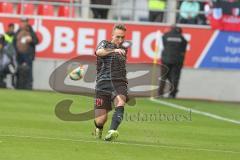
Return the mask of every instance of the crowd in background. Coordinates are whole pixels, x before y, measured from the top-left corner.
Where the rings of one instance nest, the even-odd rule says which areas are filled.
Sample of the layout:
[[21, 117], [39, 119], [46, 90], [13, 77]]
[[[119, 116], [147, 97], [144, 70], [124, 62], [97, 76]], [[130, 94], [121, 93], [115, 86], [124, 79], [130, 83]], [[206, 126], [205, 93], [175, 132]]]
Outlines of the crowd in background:
[[[240, 0], [178, 0], [175, 12], [177, 13], [176, 16], [176, 23], [185, 24], [206, 25], [210, 24], [209, 23], [208, 18], [211, 12], [212, 6], [213, 8], [213, 3], [223, 1], [230, 2], [228, 3], [239, 2], [240, 4]], [[148, 5], [149, 15], [147, 20], [151, 22], [167, 22], [166, 19], [167, 13], [170, 10], [168, 6], [168, 0], [146, 0]], [[107, 8], [91, 8], [91, 9], [93, 13], [93, 18], [100, 18], [105, 19], [108, 17], [108, 13], [109, 9]], [[104, 5], [110, 5], [112, 4], [112, 0], [91, 0], [91, 4]], [[170, 11], [173, 12], [175, 11]]]
[[[221, 1], [225, 1], [231, 3], [236, 2], [240, 2], [239, 0], [179, 0], [176, 8], [177, 14], [176, 19], [176, 23], [185, 24], [207, 25], [209, 24], [208, 17], [211, 13], [211, 10], [213, 6], [213, 4]], [[166, 14], [167, 6], [167, 0], [148, 0], [149, 14], [149, 21], [162, 22], [164, 22], [164, 14]]]
[[[179, 0], [177, 4], [176, 13], [177, 11], [177, 18], [176, 22], [178, 23], [187, 24], [198, 24], [203, 25], [208, 24], [207, 17], [211, 7], [212, 7], [212, 0], [204, 0], [200, 1], [196, 0]], [[166, 14], [168, 10], [167, 1], [169, 0], [147, 0], [148, 7], [149, 13], [148, 21], [153, 22], [166, 22]], [[109, 9], [105, 8], [91, 8], [93, 15], [94, 18], [100, 18], [105, 19], [109, 16], [107, 16], [108, 12]], [[111, 0], [91, 0], [91, 4], [106, 5], [110, 5], [112, 4]]]
[[[32, 0], [25, 0], [21, 1], [13, 0], [6, 1], [6, 3], [12, 3], [8, 6], [10, 9], [17, 8], [17, 11], [6, 11], [8, 13], [27, 14], [31, 15], [67, 17], [76, 18], [86, 18], [109, 19], [127, 20], [136, 21], [146, 21], [164, 23], [169, 23], [168, 18], [170, 14], [175, 14], [175, 22], [183, 24], [190, 24], [205, 25], [209, 24], [208, 21], [208, 16], [211, 11], [214, 2], [223, 1], [230, 2], [228, 3], [239, 2], [240, 4], [240, 0], [40, 0], [36, 1]], [[0, 5], [0, 12], [5, 12], [7, 7]], [[87, 13], [87, 16], [82, 15]], [[11, 5], [15, 5], [15, 7], [11, 6]], [[24, 5], [20, 4], [23, 3]]]
[[33, 63], [35, 56], [35, 47], [38, 43], [38, 39], [30, 24], [28, 22], [28, 18], [21, 18], [20, 26], [17, 32], [15, 32], [15, 28], [13, 23], [9, 24], [6, 33], [0, 35], [0, 88], [7, 88], [6, 80], [8, 74], [11, 78], [11, 87], [18, 89], [26, 89], [31, 90], [33, 87]]

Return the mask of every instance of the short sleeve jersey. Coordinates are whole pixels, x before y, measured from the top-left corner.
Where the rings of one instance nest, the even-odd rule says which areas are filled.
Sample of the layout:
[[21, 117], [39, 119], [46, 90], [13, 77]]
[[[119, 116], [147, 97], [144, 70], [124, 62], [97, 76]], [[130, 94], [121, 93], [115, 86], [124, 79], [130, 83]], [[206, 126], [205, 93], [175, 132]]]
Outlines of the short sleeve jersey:
[[[97, 77], [96, 81], [99, 82], [105, 80], [119, 80], [126, 81], [127, 83], [126, 72], [126, 53], [125, 56], [124, 56], [118, 53], [113, 52], [105, 56], [97, 56]], [[123, 47], [118, 47], [114, 44], [108, 41], [104, 40], [103, 39], [98, 45], [96, 50], [101, 49], [116, 49], [120, 48], [125, 50], [127, 54], [127, 49]]]

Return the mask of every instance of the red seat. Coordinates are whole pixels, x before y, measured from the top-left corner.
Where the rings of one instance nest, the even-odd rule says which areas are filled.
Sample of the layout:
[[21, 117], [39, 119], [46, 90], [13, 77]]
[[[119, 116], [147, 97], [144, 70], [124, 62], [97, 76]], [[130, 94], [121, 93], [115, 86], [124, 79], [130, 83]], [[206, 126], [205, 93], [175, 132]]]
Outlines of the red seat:
[[12, 3], [2, 2], [0, 4], [0, 13], [14, 13], [14, 7]]
[[63, 17], [74, 17], [74, 8], [73, 6], [71, 11], [71, 8], [68, 6], [59, 6], [58, 12], [58, 16]]
[[17, 13], [19, 14], [30, 15], [34, 15], [34, 11], [35, 9], [34, 5], [29, 3], [24, 3], [26, 4], [21, 5], [23, 4], [18, 4]]
[[44, 4], [40, 4], [39, 6], [38, 4], [38, 13], [37, 11], [38, 15], [49, 16], [54, 16], [54, 7], [51, 5]]
[[72, 1], [70, 0], [45, 0], [48, 1], [57, 2], [61, 2], [70, 3]]

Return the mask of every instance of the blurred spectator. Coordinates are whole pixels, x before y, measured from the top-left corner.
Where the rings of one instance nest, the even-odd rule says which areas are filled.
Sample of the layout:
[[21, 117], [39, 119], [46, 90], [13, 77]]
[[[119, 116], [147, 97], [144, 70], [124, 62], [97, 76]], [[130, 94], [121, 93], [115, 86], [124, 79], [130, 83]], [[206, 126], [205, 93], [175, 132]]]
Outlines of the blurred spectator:
[[180, 6], [180, 14], [179, 21], [180, 23], [189, 24], [197, 24], [198, 17], [200, 10], [200, 3], [195, 0], [186, 0], [182, 2]]
[[4, 34], [5, 42], [11, 44], [13, 43], [14, 36], [15, 34], [14, 30], [15, 28], [13, 23], [10, 23], [8, 26], [7, 32]]
[[213, 7], [213, 3], [212, 0], [206, 0], [205, 4], [204, 5], [204, 13], [206, 21], [205, 20], [206, 24], [209, 24], [210, 23], [209, 20], [210, 15], [211, 17]]
[[10, 52], [9, 54], [9, 51], [7, 43], [5, 41], [4, 35], [0, 35], [0, 88], [6, 88], [6, 84], [5, 79], [8, 73], [9, 74], [13, 74], [11, 75], [15, 74], [16, 70], [16, 66], [14, 64], [14, 60], [11, 54]]
[[35, 57], [35, 47], [38, 43], [38, 39], [35, 33], [30, 25], [29, 26], [28, 19], [26, 18], [22, 19], [21, 18], [21, 22], [20, 27], [15, 36], [14, 41], [15, 49], [16, 47], [17, 57], [18, 68], [17, 77], [17, 86], [15, 86], [19, 89], [32, 89], [33, 77], [32, 70], [33, 65], [33, 61]]
[[202, 12], [204, 12], [205, 3], [207, 2], [201, 1], [199, 2], [200, 8], [200, 10], [202, 13], [199, 13], [197, 20], [197, 24], [204, 25], [208, 24], [206, 22], [207, 20], [205, 14]]
[[178, 91], [178, 87], [182, 66], [183, 66], [187, 43], [186, 39], [183, 37], [181, 28], [174, 25], [175, 26], [172, 26], [170, 31], [164, 34], [162, 38], [163, 42], [163, 46], [164, 48], [162, 52], [162, 60], [161, 75], [161, 79], [159, 83], [159, 92], [158, 90], [159, 97], [162, 97], [164, 93], [165, 83], [167, 79], [171, 84], [171, 87], [169, 95], [169, 98], [175, 98]]
[[[8, 24], [8, 28], [5, 34], [4, 35], [5, 43], [5, 47], [7, 50], [7, 52], [10, 58], [11, 58], [12, 64], [15, 67], [13, 68], [17, 68], [16, 56], [16, 52], [15, 48], [13, 44], [13, 42], [15, 35], [15, 25], [13, 23], [9, 23], [11, 24]], [[12, 74], [12, 86], [15, 87], [16, 87], [16, 75], [14, 74]]]
[[16, 59], [16, 53], [13, 43], [15, 35], [15, 27], [13, 23], [10, 23], [8, 26], [7, 32], [4, 34], [5, 44], [5, 46], [8, 48], [8, 52], [11, 57], [15, 57], [13, 58]]
[[[99, 19], [107, 19], [108, 15], [108, 13], [109, 9], [107, 8], [102, 8], [92, 7], [91, 9], [93, 13], [93, 17]], [[91, 0], [91, 4], [102, 5], [110, 5], [112, 4], [111, 0]]]
[[148, 0], [149, 16], [149, 21], [154, 22], [163, 22], [164, 16], [164, 12], [166, 8], [166, 0]]

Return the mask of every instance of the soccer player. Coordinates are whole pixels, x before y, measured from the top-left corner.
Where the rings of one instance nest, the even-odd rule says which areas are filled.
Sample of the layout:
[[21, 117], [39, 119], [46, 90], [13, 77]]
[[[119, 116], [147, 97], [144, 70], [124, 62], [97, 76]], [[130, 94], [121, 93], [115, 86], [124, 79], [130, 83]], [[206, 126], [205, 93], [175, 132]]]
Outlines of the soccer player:
[[97, 73], [96, 86], [95, 91], [96, 89], [95, 106], [95, 118], [94, 122], [96, 127], [94, 133], [97, 138], [101, 138], [104, 125], [106, 123], [108, 116], [108, 112], [112, 110], [112, 103], [114, 104], [115, 110], [113, 114], [110, 128], [107, 134], [103, 140], [110, 141], [114, 140], [118, 137], [119, 133], [117, 130], [120, 124], [123, 119], [124, 111], [124, 106], [128, 98], [126, 71], [126, 59], [127, 49], [121, 45], [124, 41], [125, 37], [126, 29], [125, 25], [121, 24], [117, 24], [113, 27], [112, 34], [112, 40], [110, 41], [105, 40], [101, 41], [98, 45], [95, 53], [97, 57]]

